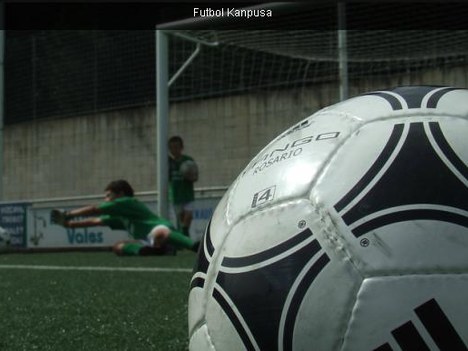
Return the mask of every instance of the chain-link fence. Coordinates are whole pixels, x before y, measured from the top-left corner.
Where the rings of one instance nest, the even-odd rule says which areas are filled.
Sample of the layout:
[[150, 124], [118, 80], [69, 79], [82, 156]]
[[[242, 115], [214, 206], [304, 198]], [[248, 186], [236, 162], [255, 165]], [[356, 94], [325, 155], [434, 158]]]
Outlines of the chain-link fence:
[[[174, 101], [200, 97], [209, 97], [258, 90], [285, 88], [300, 88], [339, 80], [339, 69], [338, 38], [336, 30], [202, 30], [198, 31], [180, 30], [171, 32], [170, 63], [172, 72], [182, 65], [184, 61], [195, 48], [197, 41], [217, 44], [212, 46], [203, 46], [199, 55], [170, 89], [170, 97]], [[408, 75], [433, 69], [447, 69], [466, 64], [468, 60], [468, 30], [349, 30], [347, 34], [347, 45], [346, 49], [349, 80], [354, 82], [364, 80], [375, 81], [403, 74]]]
[[6, 124], [33, 119], [89, 114], [110, 109], [123, 108], [153, 103], [155, 91], [154, 84], [155, 69], [154, 60], [154, 32], [142, 30], [138, 31], [58, 30], [60, 31], [7, 31], [6, 40], [5, 60]]
[[[6, 123], [45, 118], [92, 114], [106, 110], [155, 104], [155, 36], [153, 30], [42, 30], [38, 31], [7, 31], [5, 56]], [[221, 96], [276, 87], [294, 88], [338, 80], [338, 56], [336, 4], [317, 4], [305, 11], [298, 10], [283, 16], [275, 16], [273, 20], [284, 28], [279, 29], [244, 30], [218, 24], [216, 30], [192, 30], [189, 25], [182, 32], [187, 36], [198, 38], [208, 42], [218, 42], [218, 46], [204, 46], [201, 52], [170, 89], [170, 99], [174, 101]], [[403, 73], [409, 74], [433, 68], [445, 69], [466, 64], [468, 51], [467, 30], [444, 30], [443, 24], [452, 25], [454, 21], [467, 15], [468, 7], [462, 4], [411, 6], [409, 12], [404, 6], [352, 3], [347, 6], [347, 24], [352, 28], [348, 32], [347, 54], [349, 62], [349, 79], [354, 81], [376, 77], [389, 77]], [[170, 43], [170, 77], [194, 51], [195, 43], [175, 37]], [[413, 23], [413, 28], [406, 28], [408, 23]], [[420, 16], [414, 19], [415, 10]], [[394, 24], [400, 21], [402, 28]], [[390, 10], [394, 15], [388, 16]]]

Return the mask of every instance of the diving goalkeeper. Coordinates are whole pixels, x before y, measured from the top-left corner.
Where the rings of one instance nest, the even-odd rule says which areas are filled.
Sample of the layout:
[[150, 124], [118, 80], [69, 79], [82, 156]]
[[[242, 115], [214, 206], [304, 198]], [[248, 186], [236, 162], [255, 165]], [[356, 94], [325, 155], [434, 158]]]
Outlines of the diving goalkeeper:
[[[100, 204], [87, 206], [69, 211], [63, 211], [55, 209], [51, 211], [51, 222], [69, 228], [75, 228], [97, 226], [107, 226], [115, 230], [126, 230], [135, 240], [118, 241], [113, 247], [113, 251], [118, 255], [153, 255], [164, 254], [167, 243], [179, 248], [184, 248], [194, 251], [198, 251], [198, 243], [194, 243], [190, 238], [175, 230], [171, 222], [156, 215], [143, 203], [134, 197], [134, 192], [130, 184], [123, 179], [110, 182], [105, 189], [105, 201]], [[82, 219], [73, 219], [77, 217], [87, 217]]]

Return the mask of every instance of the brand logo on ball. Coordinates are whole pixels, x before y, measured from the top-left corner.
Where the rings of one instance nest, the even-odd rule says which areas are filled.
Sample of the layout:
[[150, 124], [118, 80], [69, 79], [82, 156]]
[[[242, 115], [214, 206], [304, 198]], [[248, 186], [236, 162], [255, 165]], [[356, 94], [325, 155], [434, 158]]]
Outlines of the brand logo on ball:
[[[455, 328], [441, 307], [434, 298], [415, 308], [414, 311], [423, 327], [430, 337], [440, 350], [467, 350], [467, 347], [463, 341]], [[411, 320], [404, 323], [391, 331], [392, 336], [397, 342], [402, 350], [429, 350], [428, 341], [422, 336], [426, 334], [416, 325]], [[387, 342], [374, 349], [381, 351], [392, 350], [391, 345]]]
[[319, 142], [332, 139], [336, 139], [340, 136], [340, 131], [331, 131], [305, 137], [284, 144], [262, 155], [254, 160], [252, 164], [242, 173], [244, 174], [253, 168], [253, 175], [260, 173], [271, 166], [301, 155], [303, 151], [303, 146], [315, 142]]
[[270, 201], [274, 199], [276, 188], [276, 186], [272, 186], [254, 194], [251, 207], [254, 208], [265, 203]]

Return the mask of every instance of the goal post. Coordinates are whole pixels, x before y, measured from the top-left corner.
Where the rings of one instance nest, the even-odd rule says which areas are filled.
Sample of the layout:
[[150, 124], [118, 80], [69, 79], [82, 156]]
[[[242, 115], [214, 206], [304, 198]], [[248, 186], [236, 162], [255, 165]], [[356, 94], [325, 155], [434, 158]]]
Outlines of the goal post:
[[169, 102], [168, 97], [168, 41], [167, 34], [161, 30], [156, 30], [156, 112], [157, 168], [158, 214], [167, 219], [169, 214], [168, 203], [168, 147], [167, 143], [168, 127]]

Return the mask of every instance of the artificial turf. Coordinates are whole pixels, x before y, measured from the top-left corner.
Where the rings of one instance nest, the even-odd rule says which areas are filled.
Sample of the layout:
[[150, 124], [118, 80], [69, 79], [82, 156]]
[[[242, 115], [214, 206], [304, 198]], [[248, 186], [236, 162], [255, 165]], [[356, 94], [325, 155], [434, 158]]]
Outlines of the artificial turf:
[[0, 256], [0, 350], [187, 350], [187, 306], [188, 290], [191, 272], [162, 272], [144, 271], [140, 272], [87, 270], [43, 270], [7, 268], [14, 265], [86, 267], [135, 267], [192, 268], [196, 255], [190, 252], [180, 252], [175, 256], [153, 257], [118, 257], [109, 252], [89, 253], [7, 254]]

